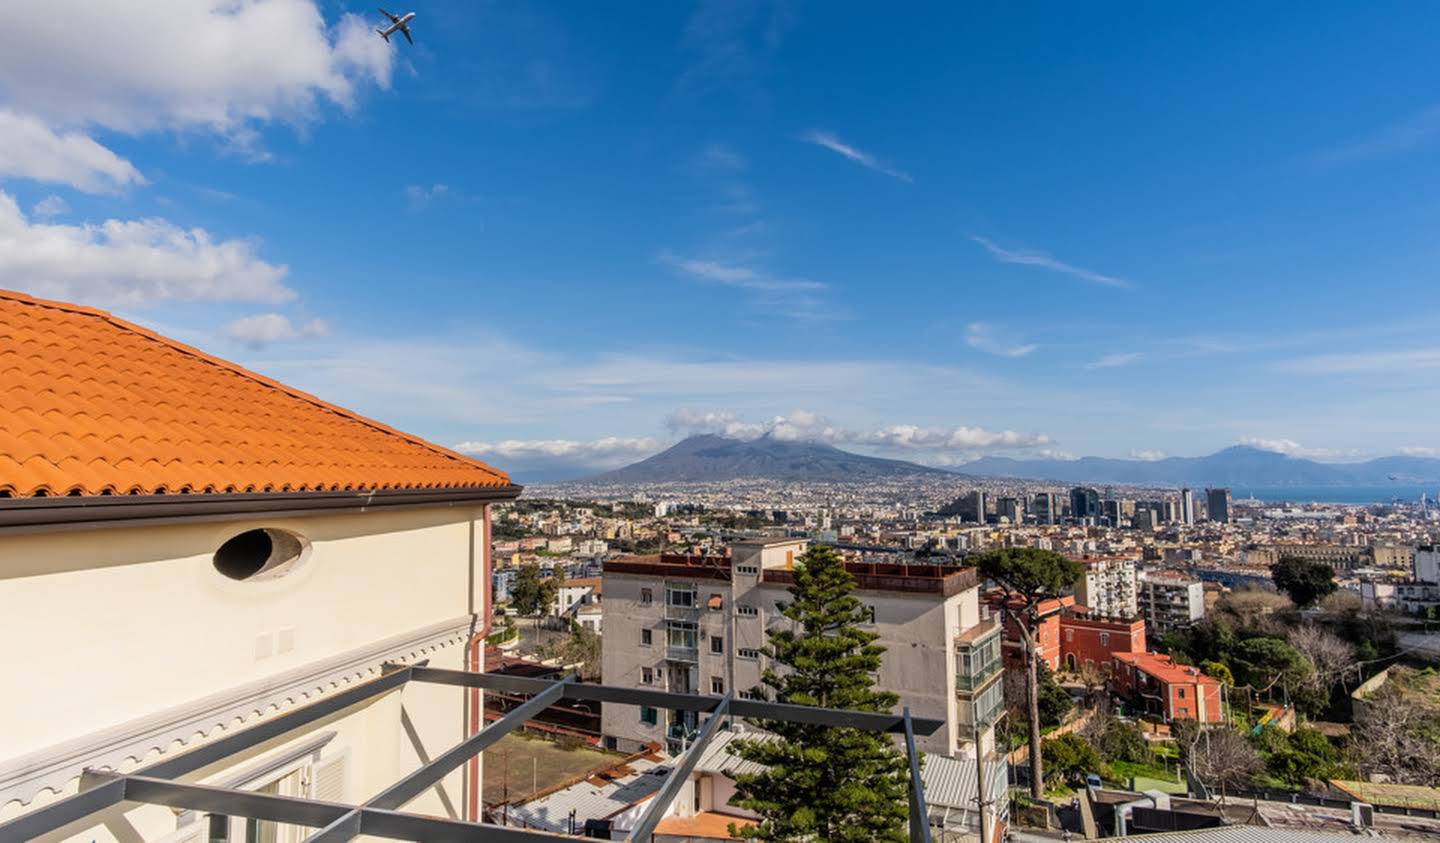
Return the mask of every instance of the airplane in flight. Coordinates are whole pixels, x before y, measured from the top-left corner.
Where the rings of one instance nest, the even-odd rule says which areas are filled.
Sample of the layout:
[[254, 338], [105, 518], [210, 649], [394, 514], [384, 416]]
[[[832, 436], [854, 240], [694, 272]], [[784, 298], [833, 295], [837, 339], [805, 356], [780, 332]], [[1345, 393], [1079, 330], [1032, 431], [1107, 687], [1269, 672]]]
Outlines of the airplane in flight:
[[408, 12], [402, 16], [393, 14], [380, 7], [379, 11], [390, 20], [390, 24], [387, 28], [375, 30], [388, 42], [389, 36], [397, 31], [403, 34], [408, 42], [413, 45], [413, 41], [409, 28], [409, 24], [416, 16], [416, 12]]

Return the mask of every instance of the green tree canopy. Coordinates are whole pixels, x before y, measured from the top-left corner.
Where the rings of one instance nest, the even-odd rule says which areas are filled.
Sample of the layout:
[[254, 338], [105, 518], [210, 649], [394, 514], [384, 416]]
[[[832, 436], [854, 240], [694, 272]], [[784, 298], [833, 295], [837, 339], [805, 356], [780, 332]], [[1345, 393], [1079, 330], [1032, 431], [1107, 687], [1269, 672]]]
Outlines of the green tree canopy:
[[1283, 557], [1271, 567], [1272, 579], [1277, 587], [1288, 595], [1296, 605], [1303, 608], [1314, 605], [1337, 589], [1332, 568], [1324, 563], [1289, 557]]
[[1277, 638], [1257, 637], [1239, 642], [1235, 647], [1231, 662], [1236, 680], [1259, 692], [1270, 692], [1278, 685], [1290, 688], [1298, 688], [1305, 682], [1313, 668], [1305, 657], [1283, 640]]
[[549, 610], [555, 601], [562, 580], [558, 575], [543, 579], [538, 563], [533, 562], [522, 565], [519, 569], [514, 583], [511, 588], [511, 602], [522, 615], [534, 616], [539, 615]]
[[[769, 841], [838, 841], [845, 843], [906, 840], [908, 763], [893, 742], [883, 735], [851, 729], [769, 720], [757, 724], [776, 738], [772, 740], [739, 740], [733, 744], [739, 757], [765, 766], [763, 773], [736, 775], [738, 795], [735, 804], [761, 815], [758, 825], [732, 829], [732, 834]], [[762, 694], [782, 703], [888, 713], [898, 702], [898, 695], [874, 688], [872, 674], [880, 668], [884, 649], [875, 643], [877, 635], [860, 627], [868, 620], [866, 610], [853, 595], [854, 581], [833, 549], [816, 545], [797, 560], [789, 601], [781, 606], [782, 615], [792, 623], [770, 629], [766, 654], [785, 670], [766, 669]]]
[[1081, 784], [1088, 773], [1103, 774], [1104, 764], [1098, 751], [1093, 745], [1073, 733], [1068, 733], [1045, 741], [1043, 745], [1047, 782], [1053, 785], [1066, 782]]
[[972, 557], [974, 564], [983, 575], [1001, 585], [1008, 593], [1025, 596], [1033, 601], [1049, 596], [1057, 596], [1073, 585], [1084, 572], [1080, 564], [1052, 551], [1029, 547], [1011, 547], [987, 551]]

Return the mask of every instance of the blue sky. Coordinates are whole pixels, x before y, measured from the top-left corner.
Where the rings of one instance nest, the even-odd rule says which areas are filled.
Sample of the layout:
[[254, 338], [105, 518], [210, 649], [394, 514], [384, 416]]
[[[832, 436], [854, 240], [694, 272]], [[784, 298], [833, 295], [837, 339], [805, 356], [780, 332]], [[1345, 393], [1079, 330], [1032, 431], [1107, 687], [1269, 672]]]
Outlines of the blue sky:
[[1195, 455], [1241, 442], [1324, 459], [1439, 452], [1440, 202], [1440, 7], [1423, 4], [1210, 4], [1202, 8], [943, 3], [895, 11], [851, 3], [415, 3], [415, 47], [374, 37], [371, 6], [304, 0], [200, 3], [146, 0], [105, 9], [63, 0], [0, 35], [0, 285], [104, 307], [377, 418], [535, 477], [629, 462], [697, 430], [819, 439], [855, 450], [950, 465], [984, 454]]

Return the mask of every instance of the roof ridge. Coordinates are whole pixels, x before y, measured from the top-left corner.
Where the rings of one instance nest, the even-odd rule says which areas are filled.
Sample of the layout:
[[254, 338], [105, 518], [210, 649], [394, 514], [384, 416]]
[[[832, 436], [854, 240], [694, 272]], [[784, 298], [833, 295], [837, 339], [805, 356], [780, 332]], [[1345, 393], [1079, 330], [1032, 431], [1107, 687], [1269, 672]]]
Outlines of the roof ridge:
[[115, 326], [164, 345], [267, 387], [278, 390], [327, 411], [431, 450], [443, 456], [481, 469], [499, 479], [509, 481], [508, 475], [487, 464], [414, 435], [409, 434], [285, 384], [116, 316], [102, 309], [55, 300], [40, 298], [16, 291], [0, 288], [0, 300], [6, 299], [29, 305], [74, 313], [101, 319]]

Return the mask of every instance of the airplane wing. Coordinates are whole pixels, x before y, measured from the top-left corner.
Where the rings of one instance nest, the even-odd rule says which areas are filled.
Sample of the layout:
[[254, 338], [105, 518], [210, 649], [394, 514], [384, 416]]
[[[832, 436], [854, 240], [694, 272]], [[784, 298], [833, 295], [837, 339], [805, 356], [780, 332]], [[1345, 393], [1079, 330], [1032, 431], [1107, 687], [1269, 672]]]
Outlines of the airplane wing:
[[379, 8], [379, 11], [387, 17], [393, 22], [398, 22], [400, 17], [382, 8]]
[[403, 27], [400, 31], [404, 36], [409, 44], [413, 45], [413, 41], [408, 27]]

